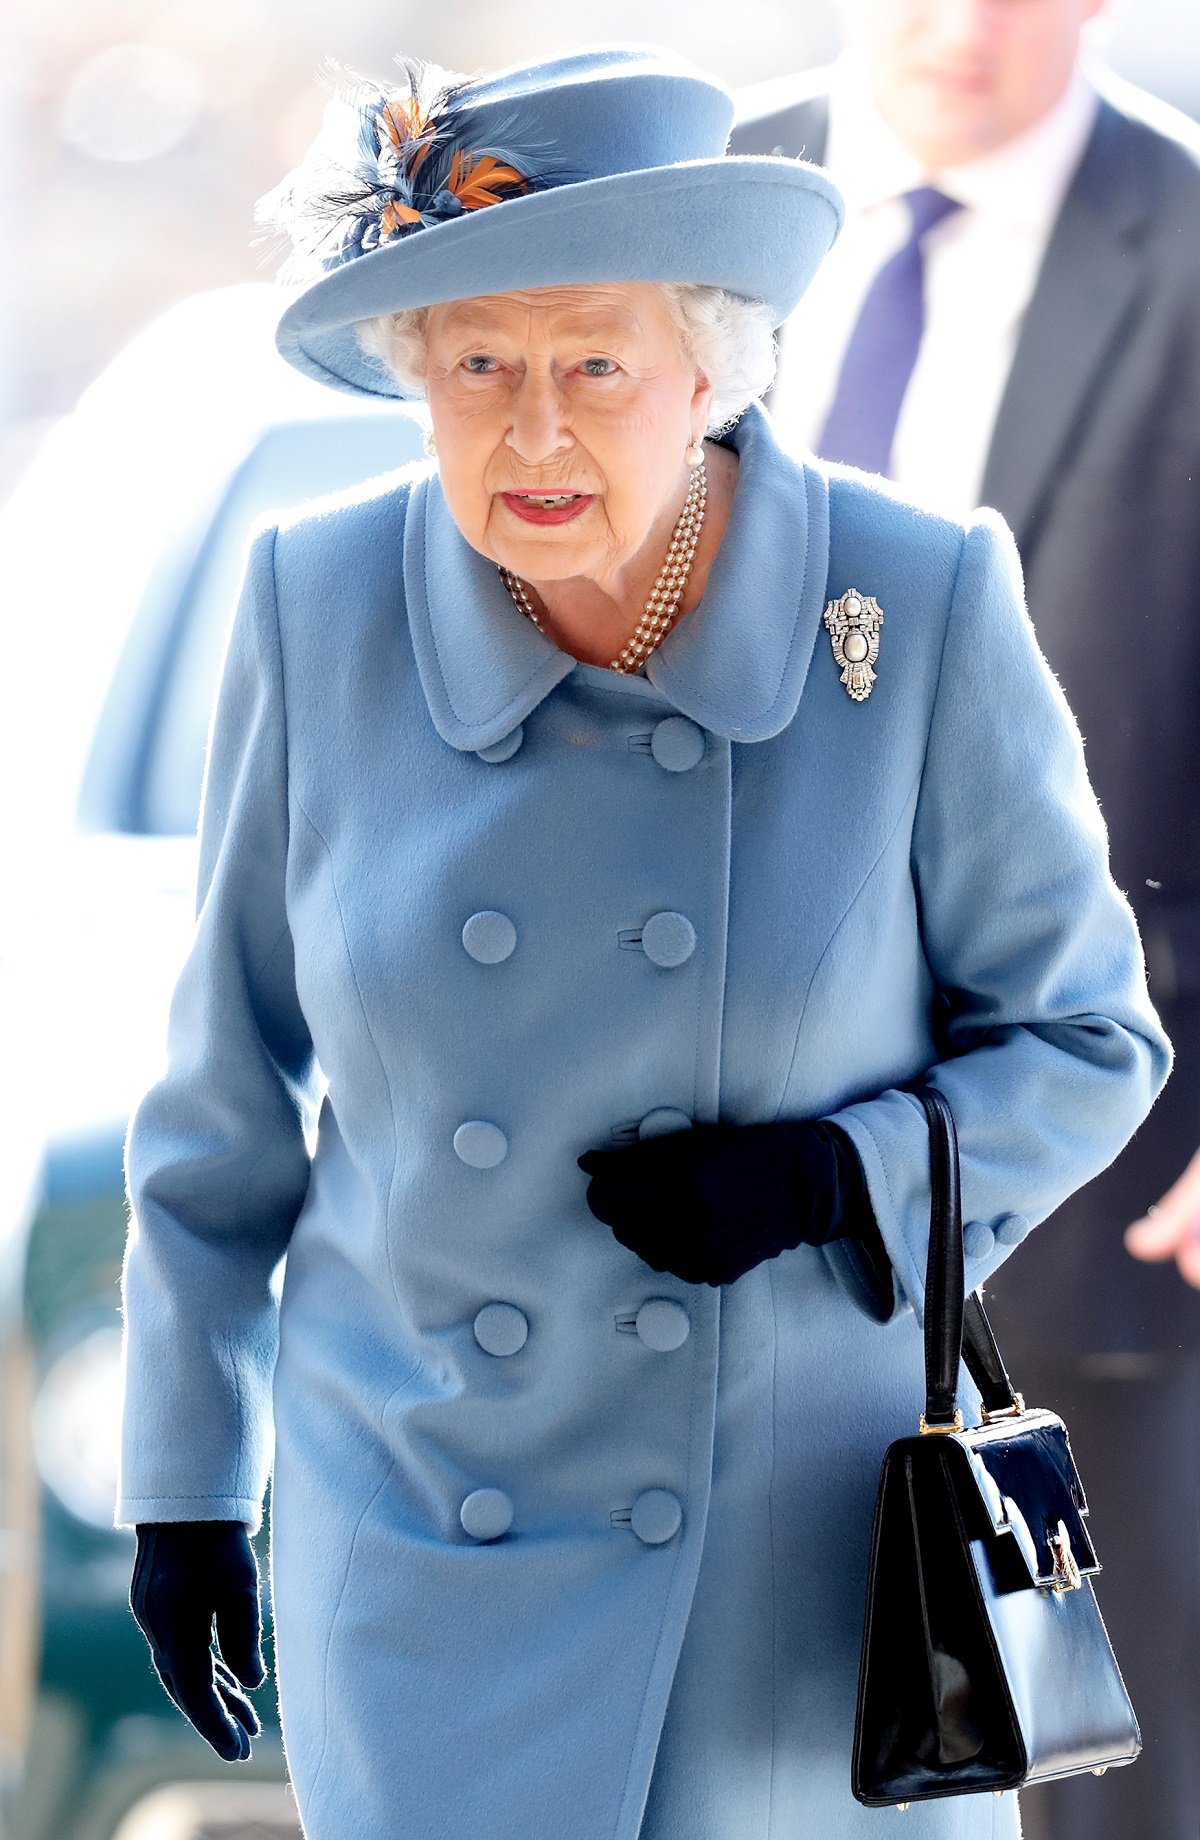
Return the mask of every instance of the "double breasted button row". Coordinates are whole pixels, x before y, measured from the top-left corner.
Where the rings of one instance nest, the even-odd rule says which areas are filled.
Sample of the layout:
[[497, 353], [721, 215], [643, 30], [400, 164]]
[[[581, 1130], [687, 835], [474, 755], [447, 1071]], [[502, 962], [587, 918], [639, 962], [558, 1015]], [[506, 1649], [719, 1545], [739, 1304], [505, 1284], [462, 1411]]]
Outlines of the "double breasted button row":
[[[620, 933], [620, 945], [640, 950], [658, 967], [669, 970], [689, 961], [697, 944], [695, 928], [685, 915], [665, 910], [652, 916], [639, 930]], [[611, 1525], [628, 1528], [647, 1547], [672, 1541], [682, 1525], [683, 1511], [677, 1496], [665, 1489], [653, 1488], [640, 1493], [629, 1508], [612, 1511]], [[688, 1340], [691, 1323], [685, 1307], [670, 1298], [647, 1299], [633, 1315], [616, 1318], [617, 1329], [636, 1334], [646, 1348], [663, 1353], [674, 1352]], [[706, 745], [703, 730], [683, 716], [660, 720], [649, 737], [649, 751], [663, 771], [680, 774], [694, 769], [704, 757]], [[517, 1306], [497, 1301], [482, 1306], [472, 1326], [478, 1347], [498, 1359], [513, 1356], [525, 1346], [530, 1331], [527, 1317]], [[460, 1524], [470, 1539], [483, 1544], [502, 1539], [512, 1528], [515, 1510], [511, 1498], [499, 1488], [485, 1487], [470, 1491], [460, 1506]], [[462, 948], [480, 965], [498, 965], [508, 959], [517, 947], [517, 930], [511, 918], [495, 910], [483, 910], [469, 917], [462, 928]], [[453, 1133], [454, 1153], [470, 1168], [494, 1168], [507, 1157], [508, 1141], [500, 1127], [483, 1120], [467, 1120]], [[645, 1116], [638, 1126], [638, 1136], [647, 1138], [690, 1127], [692, 1120], [676, 1108], [660, 1107]], [[520, 725], [497, 744], [477, 751], [480, 760], [496, 766], [514, 758], [525, 737]]]
[[[617, 1528], [629, 1528], [644, 1545], [663, 1545], [673, 1538], [682, 1525], [683, 1511], [678, 1498], [668, 1490], [653, 1488], [640, 1493], [630, 1508], [612, 1510], [610, 1524]], [[459, 1511], [460, 1524], [470, 1539], [482, 1543], [499, 1540], [511, 1530], [515, 1516], [514, 1503], [504, 1491], [493, 1487], [475, 1489], [464, 1498]]]
[[[631, 737], [631, 747], [646, 747], [660, 767], [671, 773], [684, 773], [696, 767], [704, 757], [706, 745], [704, 730], [686, 717], [675, 716], [662, 719], [647, 738]], [[499, 765], [511, 760], [521, 748], [524, 738], [524, 725], [519, 725], [498, 742], [477, 750], [477, 757], [488, 764]]]
[[[673, 1299], [653, 1298], [644, 1302], [636, 1312], [622, 1313], [615, 1318], [616, 1329], [623, 1333], [635, 1333], [646, 1347], [657, 1352], [671, 1352], [682, 1346], [690, 1335], [690, 1320], [685, 1307]], [[524, 1312], [513, 1304], [498, 1301], [485, 1304], [474, 1317], [473, 1330], [477, 1345], [489, 1355], [500, 1358], [513, 1356], [525, 1346], [529, 1333], [529, 1324]]]
[[[454, 1131], [453, 1146], [455, 1153], [464, 1164], [480, 1170], [497, 1167], [508, 1154], [508, 1140], [502, 1129], [493, 1123], [482, 1120], [467, 1120]], [[645, 1115], [636, 1126], [616, 1127], [613, 1135], [623, 1141], [635, 1134], [642, 1141], [689, 1129], [693, 1122], [687, 1113], [675, 1107], [657, 1107]]]
[[[695, 950], [697, 938], [694, 926], [684, 914], [665, 909], [651, 916], [641, 928], [622, 929], [618, 934], [618, 944], [625, 949], [640, 949], [651, 962], [662, 968], [674, 968], [687, 962]], [[483, 910], [469, 917], [463, 926], [461, 936], [463, 947], [471, 958], [481, 965], [497, 965], [512, 956], [517, 944], [517, 931], [514, 923], [507, 915], [495, 910]]]
[[[625, 949], [639, 949], [658, 967], [670, 969], [686, 963], [695, 951], [697, 938], [694, 926], [684, 914], [665, 909], [651, 916], [641, 928], [622, 929], [618, 934], [618, 944]], [[482, 910], [469, 917], [461, 931], [462, 944], [469, 956], [479, 964], [496, 965], [511, 957], [517, 945], [517, 931], [514, 923], [507, 915], [495, 910]]]

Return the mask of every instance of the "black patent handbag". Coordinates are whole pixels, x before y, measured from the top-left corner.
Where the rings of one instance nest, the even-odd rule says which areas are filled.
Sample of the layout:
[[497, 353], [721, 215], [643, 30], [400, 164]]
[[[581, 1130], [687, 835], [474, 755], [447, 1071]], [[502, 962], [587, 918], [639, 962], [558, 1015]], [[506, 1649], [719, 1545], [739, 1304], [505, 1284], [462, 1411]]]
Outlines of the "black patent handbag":
[[[852, 1767], [852, 1793], [865, 1806], [896, 1806], [953, 1795], [1006, 1790], [1134, 1761], [1142, 1747], [1139, 1728], [1101, 1618], [1091, 1580], [1099, 1568], [1086, 1523], [1087, 1507], [1063, 1420], [1049, 1410], [1027, 1408], [1009, 1380], [977, 1292], [965, 1300], [958, 1148], [953, 1113], [941, 1092], [927, 1086], [917, 1092], [930, 1129], [932, 1192], [924, 1335], [927, 1397], [919, 1434], [893, 1442], [884, 1458], [873, 1528]], [[982, 1396], [982, 1424], [967, 1428], [956, 1400], [963, 1359]]]

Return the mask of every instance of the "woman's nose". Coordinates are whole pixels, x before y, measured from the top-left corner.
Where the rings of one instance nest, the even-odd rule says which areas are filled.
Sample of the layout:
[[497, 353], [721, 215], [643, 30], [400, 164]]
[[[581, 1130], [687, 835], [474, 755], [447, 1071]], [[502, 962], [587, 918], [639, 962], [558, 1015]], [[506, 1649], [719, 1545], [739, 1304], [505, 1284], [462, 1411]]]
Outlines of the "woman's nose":
[[508, 443], [521, 458], [531, 464], [540, 464], [565, 450], [572, 441], [565, 417], [562, 393], [553, 379], [525, 377], [513, 399], [511, 424], [506, 438]]

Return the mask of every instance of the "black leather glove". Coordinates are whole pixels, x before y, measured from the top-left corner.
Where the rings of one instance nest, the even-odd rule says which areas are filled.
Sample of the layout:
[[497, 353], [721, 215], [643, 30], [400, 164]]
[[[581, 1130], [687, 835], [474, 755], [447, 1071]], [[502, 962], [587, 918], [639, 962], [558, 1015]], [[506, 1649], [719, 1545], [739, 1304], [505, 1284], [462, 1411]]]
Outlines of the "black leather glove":
[[621, 1149], [590, 1151], [577, 1160], [590, 1179], [586, 1198], [593, 1215], [611, 1227], [617, 1239], [657, 1271], [668, 1272], [690, 1283], [729, 1284], [768, 1258], [804, 1243], [817, 1246], [852, 1234], [864, 1240], [875, 1259], [882, 1250], [859, 1158], [848, 1136], [827, 1121], [780, 1121], [742, 1126], [717, 1124], [657, 1137]]
[[257, 1565], [247, 1530], [240, 1521], [140, 1523], [130, 1591], [131, 1609], [151, 1648], [154, 1666], [168, 1695], [209, 1745], [226, 1761], [246, 1761], [262, 1726], [244, 1690], [261, 1686], [266, 1674], [260, 1648], [261, 1630]]

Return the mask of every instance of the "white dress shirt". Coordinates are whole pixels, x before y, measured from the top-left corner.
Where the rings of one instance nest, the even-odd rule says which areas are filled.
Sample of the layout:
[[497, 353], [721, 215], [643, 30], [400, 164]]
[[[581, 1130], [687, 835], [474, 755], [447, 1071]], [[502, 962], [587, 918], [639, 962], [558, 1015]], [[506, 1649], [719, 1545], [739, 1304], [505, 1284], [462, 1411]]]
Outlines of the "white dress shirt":
[[911, 223], [900, 194], [931, 183], [965, 207], [944, 219], [925, 239], [925, 325], [921, 348], [898, 420], [890, 471], [908, 495], [949, 516], [964, 517], [976, 507], [994, 422], [1026, 309], [1054, 222], [1093, 127], [1098, 97], [1088, 77], [1079, 69], [1055, 108], [1024, 134], [992, 154], [930, 174], [894, 135], [872, 102], [863, 61], [849, 52], [833, 68], [826, 167], [847, 200], [843, 233], [782, 334], [780, 375], [772, 407], [782, 437], [790, 447], [814, 447], [832, 400], [845, 347], [867, 290], [884, 262], [906, 242]]

